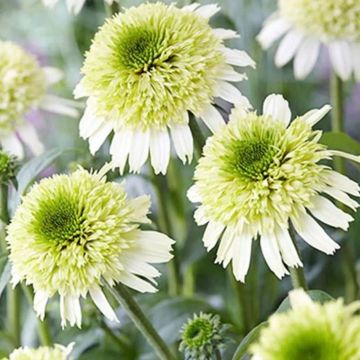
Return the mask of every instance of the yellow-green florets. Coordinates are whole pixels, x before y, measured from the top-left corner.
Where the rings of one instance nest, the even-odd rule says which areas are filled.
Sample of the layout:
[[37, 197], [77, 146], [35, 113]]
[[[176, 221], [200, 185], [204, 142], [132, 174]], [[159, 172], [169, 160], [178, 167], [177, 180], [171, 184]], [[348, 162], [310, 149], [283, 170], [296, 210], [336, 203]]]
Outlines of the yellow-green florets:
[[5, 132], [13, 130], [26, 112], [28, 112], [32, 107], [36, 106], [45, 94], [45, 74], [34, 57], [12, 42], [7, 42], [0, 41], [0, 132]]
[[179, 348], [184, 354], [186, 360], [208, 360], [217, 359], [217, 353], [222, 345], [224, 344], [224, 332], [226, 328], [221, 322], [218, 315], [200, 313], [199, 315], [195, 314], [193, 318], [188, 320], [188, 321], [183, 327], [181, 331], [181, 342]]
[[0, 150], [0, 184], [7, 184], [10, 182], [16, 182], [15, 175], [16, 177], [16, 172], [19, 164], [18, 163], [17, 158], [13, 156], [2, 150]]
[[279, 0], [279, 9], [282, 16], [307, 34], [318, 37], [324, 40], [344, 39], [354, 41], [360, 41], [360, 0]]
[[289, 311], [272, 315], [269, 320], [268, 325], [261, 331], [259, 342], [251, 347], [251, 352], [256, 360], [352, 360], [356, 360], [360, 359], [360, 316], [355, 314], [359, 308], [359, 304], [344, 305], [342, 300], [328, 302], [324, 304], [316, 303], [304, 303]]
[[44, 346], [36, 349], [31, 349], [26, 347], [24, 348], [20, 348], [15, 350], [10, 354], [8, 359], [2, 359], [5, 360], [67, 360], [72, 348], [72, 344], [66, 347], [60, 345], [56, 345], [53, 347], [48, 347]]
[[327, 157], [325, 147], [318, 143], [321, 133], [312, 130], [311, 125], [307, 123], [300, 117], [294, 120], [288, 128], [283, 121], [267, 116], [260, 116], [255, 113], [250, 113], [240, 117], [235, 110], [228, 125], [209, 139], [204, 149], [204, 155], [200, 160], [195, 173], [196, 188], [201, 200], [206, 218], [216, 221], [227, 226], [236, 226], [240, 218], [247, 223], [252, 224], [259, 230], [272, 231], [276, 223], [286, 226], [289, 216], [298, 208], [310, 206], [313, 197], [322, 187], [322, 177], [326, 167], [317, 163]]
[[85, 296], [90, 288], [100, 284], [102, 277], [112, 282], [117, 280], [122, 273], [119, 257], [123, 250], [131, 247], [139, 232], [139, 222], [144, 222], [144, 216], [148, 210], [149, 200], [142, 203], [144, 209], [134, 209], [121, 184], [107, 182], [96, 173], [92, 174], [82, 168], [69, 175], [56, 175], [35, 185], [23, 199], [8, 229], [7, 241], [10, 249], [10, 258], [13, 264], [13, 272], [20, 280], [24, 279], [36, 289], [45, 292], [49, 297], [58, 291], [60, 295], [76, 294]]
[[190, 111], [197, 115], [202, 111], [204, 106], [210, 103], [213, 97], [216, 79], [226, 61], [221, 51], [222, 41], [215, 36], [207, 20], [193, 12], [180, 9], [172, 5], [168, 6], [162, 3], [154, 3], [133, 7], [107, 21], [96, 35], [82, 69], [84, 76], [82, 83], [87, 95], [96, 97], [96, 112], [103, 118], [117, 121], [117, 126], [125, 125], [134, 129], [146, 129], [150, 127], [162, 128], [171, 122], [184, 123], [184, 112]]

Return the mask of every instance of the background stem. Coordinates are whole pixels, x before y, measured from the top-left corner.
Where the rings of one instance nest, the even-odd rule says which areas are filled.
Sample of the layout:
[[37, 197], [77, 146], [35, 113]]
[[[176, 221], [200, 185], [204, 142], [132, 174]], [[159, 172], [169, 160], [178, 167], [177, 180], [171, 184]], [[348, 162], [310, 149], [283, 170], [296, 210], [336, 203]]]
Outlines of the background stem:
[[[306, 280], [303, 267], [289, 267], [292, 284], [294, 289], [299, 288], [303, 288], [305, 291], [308, 290], [308, 286]], [[290, 235], [292, 239], [294, 245], [298, 254], [300, 255], [296, 240], [295, 231], [293, 231], [294, 230], [290, 228]]]

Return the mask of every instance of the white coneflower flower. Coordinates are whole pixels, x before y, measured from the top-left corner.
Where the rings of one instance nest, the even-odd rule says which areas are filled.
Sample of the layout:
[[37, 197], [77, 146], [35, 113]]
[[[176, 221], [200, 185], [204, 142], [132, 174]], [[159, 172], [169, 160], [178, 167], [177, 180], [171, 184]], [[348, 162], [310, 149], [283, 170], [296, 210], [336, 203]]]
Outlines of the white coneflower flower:
[[181, 8], [161, 3], [147, 4], [131, 8], [107, 21], [96, 35], [82, 69], [84, 76], [75, 90], [75, 97], [88, 97], [87, 107], [80, 124], [80, 136], [89, 140], [91, 153], [95, 153], [110, 133], [114, 132], [110, 150], [114, 162], [123, 172], [128, 156], [131, 171], [137, 172], [146, 161], [150, 153], [151, 163], [156, 173], [166, 173], [170, 155], [170, 135], [176, 152], [182, 162], [191, 161], [193, 153], [193, 140], [189, 125], [189, 112], [202, 119], [213, 132], [220, 127], [224, 121], [219, 113], [213, 105], [214, 97], [220, 97], [232, 103], [242, 103], [246, 101], [237, 88], [229, 83], [244, 80], [246, 76], [235, 71], [232, 66], [254, 66], [254, 62], [245, 52], [224, 47], [224, 40], [237, 37], [236, 33], [230, 30], [210, 28], [207, 20], [220, 10], [215, 4], [202, 6], [195, 4]]
[[61, 345], [55, 344], [54, 347], [49, 347], [43, 346], [36, 349], [32, 349], [27, 347], [15, 349], [8, 357], [2, 360], [69, 360], [69, 356], [72, 351], [74, 343], [70, 343], [67, 347]]
[[288, 103], [281, 95], [270, 95], [265, 101], [262, 116], [253, 112], [247, 113], [241, 109], [235, 108], [230, 116], [230, 122], [207, 141], [203, 156], [199, 161], [194, 175], [195, 183], [188, 194], [191, 201], [201, 203], [195, 214], [195, 218], [200, 225], [208, 223], [203, 239], [205, 246], [209, 251], [221, 239], [216, 261], [225, 267], [232, 261], [233, 271], [237, 280], [244, 281], [250, 264], [252, 241], [259, 237], [262, 252], [269, 267], [280, 278], [289, 272], [282, 262], [291, 267], [303, 266], [289, 234], [290, 221], [296, 231], [309, 245], [328, 254], [333, 254], [340, 246], [330, 238], [315, 219], [331, 226], [346, 230], [353, 218], [330, 201], [327, 197], [332, 197], [354, 210], [360, 205], [348, 195], [360, 197], [360, 185], [320, 162], [334, 156], [342, 156], [360, 163], [360, 157], [337, 151], [328, 150], [325, 146], [318, 143], [322, 131], [316, 131], [311, 128], [326, 115], [331, 106], [310, 111], [290, 122], [291, 114]]
[[47, 89], [52, 85], [61, 80], [62, 74], [60, 70], [50, 67], [41, 68], [35, 58], [17, 45], [8, 41], [0, 41], [0, 144], [2, 148], [12, 154], [22, 158], [24, 154], [23, 146], [19, 138], [31, 149], [34, 154], [40, 154], [43, 150], [43, 145], [39, 140], [35, 130], [31, 123], [24, 119], [25, 115], [32, 109], [38, 108], [53, 112], [71, 116], [77, 116], [77, 111], [68, 105], [67, 101], [56, 96], [46, 94]]
[[[84, 5], [86, 0], [66, 0], [66, 4], [69, 12], [70, 12], [76, 15], [78, 14]], [[59, 0], [43, 0], [43, 4], [48, 7], [52, 8], [58, 1]], [[115, 0], [104, 0], [107, 4], [111, 5]]]
[[253, 360], [360, 360], [360, 316], [356, 314], [360, 309], [360, 302], [345, 305], [342, 299], [327, 302], [323, 304], [314, 302], [303, 290], [293, 290], [289, 296], [292, 309], [284, 313], [277, 313], [271, 316], [266, 327], [261, 330], [258, 342], [250, 347]]
[[150, 264], [166, 262], [172, 258], [170, 252], [173, 241], [163, 234], [153, 231], [143, 231], [138, 227], [142, 223], [149, 223], [147, 216], [150, 204], [149, 196], [141, 196], [129, 201], [121, 183], [107, 183], [104, 175], [106, 168], [97, 173], [90, 173], [85, 170], [80, 169], [70, 175], [56, 175], [35, 185], [23, 199], [8, 227], [7, 242], [9, 246], [13, 280], [14, 285], [23, 280], [35, 288], [34, 307], [39, 317], [43, 320], [48, 299], [59, 292], [62, 327], [69, 321], [71, 326], [75, 324], [81, 326], [81, 316], [80, 297], [86, 298], [88, 292], [95, 304], [108, 319], [116, 321], [117, 317], [105, 297], [101, 287], [101, 278], [105, 279], [110, 285], [120, 282], [140, 292], [155, 292], [155, 278], [161, 274]]
[[342, 80], [348, 80], [353, 73], [358, 81], [360, 80], [360, 2], [356, 0], [278, 0], [278, 11], [267, 20], [261, 32], [258, 36], [259, 41], [264, 49], [269, 48], [275, 41], [283, 36], [275, 57], [275, 62], [278, 67], [282, 67], [294, 57], [294, 70], [296, 78], [303, 79], [308, 75], [315, 65], [322, 45], [327, 48], [333, 68]]

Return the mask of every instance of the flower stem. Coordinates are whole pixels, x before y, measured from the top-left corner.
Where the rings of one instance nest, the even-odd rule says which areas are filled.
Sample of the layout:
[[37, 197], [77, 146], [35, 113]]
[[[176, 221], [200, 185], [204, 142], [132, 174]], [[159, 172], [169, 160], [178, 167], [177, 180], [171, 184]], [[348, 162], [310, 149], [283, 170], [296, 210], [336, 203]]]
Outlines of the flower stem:
[[206, 142], [206, 141], [205, 137], [204, 137], [199, 125], [196, 120], [194, 116], [191, 116], [190, 119], [189, 124], [193, 137], [195, 145], [196, 154], [198, 158], [200, 158], [202, 153], [202, 150]]
[[216, 350], [215, 354], [216, 360], [222, 360], [221, 354], [219, 350]]
[[[304, 290], [308, 290], [308, 286], [306, 280], [303, 267], [290, 267], [290, 274], [292, 282], [293, 287], [294, 289], [299, 288], [303, 288]], [[299, 255], [299, 250], [296, 241], [295, 233], [291, 228], [290, 230], [290, 235], [297, 252]]]
[[[341, 79], [333, 71], [330, 83], [330, 91], [332, 107], [333, 107], [331, 123], [332, 131], [337, 132], [345, 132], [344, 115], [344, 85]], [[342, 252], [344, 260], [344, 268], [345, 276], [347, 279], [346, 286], [347, 299], [350, 301], [356, 299], [359, 292], [359, 285], [357, 279], [356, 263], [354, 258], [352, 246], [349, 242], [344, 242], [342, 248]], [[344, 159], [340, 157], [336, 157], [334, 160], [334, 167], [336, 171], [345, 175], [346, 171], [345, 163]], [[344, 209], [344, 205], [337, 203], [338, 207]]]
[[106, 282], [105, 283], [106, 287], [116, 300], [124, 309], [135, 325], [147, 340], [153, 348], [161, 360], [175, 360], [175, 356], [171, 353], [169, 349], [163, 340], [159, 335], [134, 299], [128, 290], [124, 285], [120, 284], [116, 285], [116, 289], [112, 287]]

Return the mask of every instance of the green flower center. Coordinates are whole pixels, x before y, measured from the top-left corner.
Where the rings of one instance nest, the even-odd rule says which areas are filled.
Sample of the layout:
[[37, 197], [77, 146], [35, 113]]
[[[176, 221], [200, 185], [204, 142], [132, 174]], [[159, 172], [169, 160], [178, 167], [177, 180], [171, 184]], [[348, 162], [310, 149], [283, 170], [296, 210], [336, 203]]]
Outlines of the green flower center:
[[235, 162], [234, 166], [238, 174], [242, 177], [248, 178], [253, 180], [257, 180], [261, 179], [266, 175], [267, 171], [272, 163], [277, 151], [271, 144], [265, 141], [259, 140], [253, 139], [255, 140], [242, 140], [238, 142], [235, 148]]
[[127, 33], [119, 39], [118, 49], [121, 65], [130, 70], [135, 70], [136, 73], [141, 72], [145, 72], [151, 69], [157, 58], [161, 55], [163, 48], [163, 38], [155, 31], [143, 28], [130, 28]]
[[211, 321], [203, 318], [198, 318], [190, 323], [185, 330], [183, 336], [184, 341], [188, 347], [193, 348], [198, 348], [206, 344], [210, 340], [212, 339], [213, 334], [214, 330]]
[[81, 207], [68, 197], [63, 195], [55, 198], [50, 201], [39, 206], [39, 212], [37, 215], [37, 226], [39, 234], [49, 241], [54, 241], [62, 243], [64, 242], [79, 241], [83, 234], [84, 230], [83, 222], [84, 222], [82, 215]]

